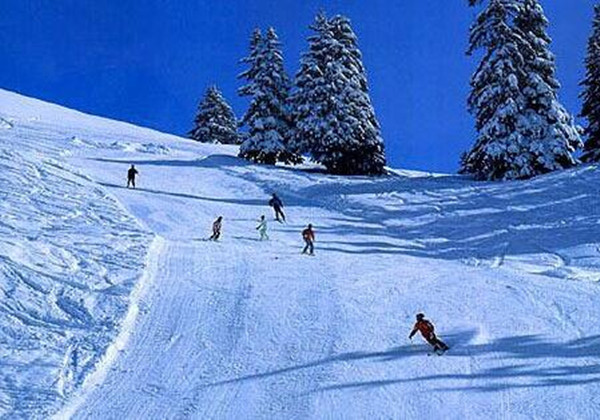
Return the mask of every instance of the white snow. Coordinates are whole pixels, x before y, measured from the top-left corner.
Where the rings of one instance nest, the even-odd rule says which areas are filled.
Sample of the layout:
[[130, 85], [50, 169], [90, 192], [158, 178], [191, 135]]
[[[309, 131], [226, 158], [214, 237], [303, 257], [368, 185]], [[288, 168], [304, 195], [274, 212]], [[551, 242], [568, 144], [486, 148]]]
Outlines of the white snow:
[[[333, 177], [308, 171], [252, 165], [235, 157], [236, 147], [199, 144], [142, 128], [90, 116], [0, 90], [0, 117], [11, 125], [0, 131], [0, 291], [0, 417], [17, 418], [170, 418], [565, 418], [596, 419], [600, 414], [600, 331], [599, 320], [600, 238], [598, 181], [600, 171], [592, 165], [527, 181], [500, 184], [472, 182], [459, 177], [404, 171], [379, 179]], [[412, 344], [407, 338], [416, 312], [424, 311], [453, 349], [444, 357], [427, 356], [427, 347], [417, 338]], [[317, 234], [316, 257], [302, 257], [300, 229], [313, 222]], [[275, 190], [285, 203], [289, 224], [277, 225], [266, 203]], [[224, 215], [224, 236], [220, 243], [205, 242], [213, 219]], [[125, 189], [125, 171], [133, 162], [140, 172], [138, 191]], [[259, 242], [255, 228], [261, 214], [268, 215], [270, 242]]]

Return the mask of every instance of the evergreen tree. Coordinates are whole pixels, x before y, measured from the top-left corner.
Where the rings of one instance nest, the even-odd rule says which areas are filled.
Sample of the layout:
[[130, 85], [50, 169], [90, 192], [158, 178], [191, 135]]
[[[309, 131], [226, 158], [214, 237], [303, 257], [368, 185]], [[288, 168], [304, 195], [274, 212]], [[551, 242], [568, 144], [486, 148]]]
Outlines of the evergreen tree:
[[509, 12], [514, 11], [514, 7], [508, 8], [506, 2], [499, 0], [491, 0], [489, 5], [477, 18], [471, 29], [469, 55], [479, 50], [484, 50], [484, 57], [471, 80], [472, 90], [468, 100], [469, 110], [475, 116], [478, 135], [476, 143], [472, 150], [463, 157], [461, 172], [473, 174], [479, 178], [497, 179], [504, 177], [511, 168], [511, 161], [518, 159], [521, 149], [509, 146], [517, 142], [519, 136], [517, 130], [520, 117], [520, 110], [524, 101], [518, 85], [518, 81], [524, 61], [520, 51], [524, 42], [511, 28], [509, 24], [510, 17]]
[[198, 113], [195, 120], [195, 127], [189, 132], [189, 138], [204, 143], [239, 144], [240, 139], [237, 129], [237, 121], [233, 111], [224, 98], [219, 90], [216, 86], [211, 86], [207, 90], [203, 99], [198, 108]]
[[535, 159], [533, 163], [535, 175], [542, 173], [568, 168], [578, 164], [573, 155], [575, 151], [583, 146], [578, 126], [576, 125], [573, 117], [559, 101], [558, 92], [561, 86], [556, 77], [556, 67], [555, 58], [550, 49], [551, 39], [547, 32], [549, 24], [539, 0], [521, 0], [518, 14], [515, 18], [515, 27], [523, 36], [530, 48], [524, 49], [526, 77], [522, 84], [524, 93], [527, 99], [527, 107], [531, 112], [530, 125], [527, 134], [531, 140], [532, 151]]
[[252, 36], [250, 56], [243, 60], [250, 68], [239, 76], [246, 80], [247, 84], [238, 91], [243, 96], [248, 96], [252, 98], [248, 109], [242, 120], [243, 125], [248, 127], [247, 135], [240, 148], [240, 157], [260, 163], [273, 164], [279, 161], [285, 163], [299, 163], [300, 157], [289, 151], [288, 145], [291, 132], [291, 124], [289, 108], [289, 96], [291, 84], [289, 78], [285, 72], [283, 56], [279, 39], [274, 29], [270, 28], [263, 38], [258, 31]]
[[480, 179], [495, 180], [528, 178], [548, 172], [573, 166], [576, 162], [571, 154], [581, 141], [572, 118], [558, 101], [557, 92], [559, 85], [555, 78], [554, 58], [548, 48], [550, 40], [546, 33], [547, 21], [537, 0], [490, 0], [489, 4], [478, 16], [471, 28], [469, 55], [483, 49], [484, 56], [471, 81], [472, 90], [468, 101], [470, 112], [475, 116], [478, 135], [474, 147], [463, 156], [461, 172], [471, 174]]
[[300, 153], [310, 153], [311, 145], [317, 142], [319, 134], [316, 130], [317, 126], [323, 121], [323, 116], [317, 112], [317, 108], [326, 106], [329, 93], [326, 85], [327, 81], [324, 70], [327, 66], [330, 46], [333, 42], [332, 34], [329, 28], [329, 23], [324, 13], [316, 15], [315, 21], [309, 28], [315, 33], [308, 38], [309, 48], [308, 52], [304, 53], [300, 62], [301, 67], [295, 77], [295, 91], [292, 96], [293, 116], [295, 127], [294, 135], [292, 139], [292, 148]]
[[240, 79], [244, 80], [248, 83], [240, 88], [239, 88], [238, 92], [240, 96], [253, 96], [254, 90], [254, 86], [253, 82], [258, 72], [259, 64], [259, 57], [262, 53], [263, 39], [262, 33], [260, 29], [256, 28], [253, 33], [250, 40], [250, 52], [248, 56], [240, 60], [241, 63], [248, 65], [248, 68], [237, 77]]
[[587, 138], [582, 159], [587, 162], [600, 162], [600, 4], [595, 6], [592, 34], [588, 42], [586, 61], [586, 75], [582, 85], [584, 89], [581, 95], [583, 99], [583, 105], [581, 116], [587, 119], [588, 123], [585, 132]]
[[384, 173], [385, 160], [384, 147], [378, 122], [369, 96], [366, 74], [362, 61], [362, 55], [358, 47], [357, 37], [352, 29], [349, 19], [343, 16], [336, 16], [329, 19], [322, 13], [317, 16], [311, 28], [315, 33], [309, 38], [309, 51], [302, 56], [300, 69], [296, 77], [296, 91], [293, 98], [295, 129], [292, 147], [299, 152], [309, 154], [315, 161], [324, 165], [331, 174], [357, 174], [378, 175]]

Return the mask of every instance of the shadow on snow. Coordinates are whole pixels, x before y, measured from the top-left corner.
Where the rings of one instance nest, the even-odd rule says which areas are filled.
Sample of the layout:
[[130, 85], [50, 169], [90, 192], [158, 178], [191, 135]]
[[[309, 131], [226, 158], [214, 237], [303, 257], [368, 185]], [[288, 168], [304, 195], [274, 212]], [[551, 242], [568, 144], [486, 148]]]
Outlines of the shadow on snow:
[[[464, 330], [443, 337], [452, 348], [443, 358], [485, 357], [489, 355], [515, 359], [513, 365], [486, 369], [469, 373], [445, 373], [434, 375], [337, 383], [310, 390], [310, 393], [352, 389], [373, 388], [412, 383], [432, 383], [441, 385], [433, 389], [439, 391], [465, 391], [492, 392], [515, 388], [548, 387], [579, 385], [600, 382], [600, 365], [582, 359], [599, 359], [600, 336], [593, 336], [565, 342], [551, 342], [540, 336], [530, 335], [501, 338], [485, 344], [469, 344], [478, 333], [474, 330]], [[206, 384], [205, 388], [265, 379], [286, 375], [305, 370], [319, 368], [338, 363], [363, 363], [367, 362], [392, 363], [415, 357], [425, 357], [426, 351], [424, 345], [406, 345], [379, 351], [359, 351], [343, 353], [301, 364]], [[553, 366], [536, 366], [537, 359], [556, 359], [557, 363]], [[446, 382], [465, 381], [465, 386], [443, 387]]]
[[143, 159], [145, 160], [136, 159], [126, 160], [122, 159], [96, 158], [90, 159], [98, 162], [124, 164], [127, 165], [133, 164], [139, 166], [152, 166], [175, 167], [213, 168], [238, 167], [248, 166], [252, 165], [250, 162], [234, 156], [226, 155], [211, 155], [204, 158], [188, 160], [174, 159]]
[[[254, 206], [265, 205], [265, 199], [251, 199], [243, 200], [245, 199], [223, 198], [207, 197], [184, 193], [162, 191], [154, 189], [138, 187], [132, 190], [148, 193], [188, 199], [232, 204], [241, 205], [250, 205]], [[98, 182], [98, 184], [107, 187], [111, 188], [130, 189], [125, 186], [111, 183], [102, 182]]]
[[[470, 258], [487, 259], [511, 255], [546, 253], [560, 254], [561, 250], [584, 244], [597, 244], [600, 230], [595, 209], [600, 208], [600, 195], [590, 190], [590, 186], [597, 184], [598, 172], [594, 165], [536, 178], [532, 180], [501, 183], [474, 182], [462, 177], [440, 176], [405, 177], [396, 175], [378, 178], [319, 175], [299, 169], [252, 164], [237, 157], [225, 155], [212, 155], [198, 160], [127, 160], [97, 159], [104, 162], [129, 164], [182, 167], [217, 168], [226, 174], [242, 178], [259, 186], [265, 193], [265, 199], [235, 199], [203, 197], [180, 193], [143, 189], [148, 192], [170, 196], [233, 204], [266, 206], [269, 194], [277, 191], [288, 208], [297, 207], [299, 213], [304, 208], [321, 208], [342, 215], [326, 220], [312, 220], [321, 239], [319, 248], [324, 251], [352, 254], [396, 254], [452, 260]], [[352, 242], [330, 241], [326, 236], [334, 236], [359, 238]], [[289, 188], [294, 183], [301, 185], [300, 180], [312, 184], [302, 188]], [[273, 171], [286, 171], [286, 177], [273, 176]]]

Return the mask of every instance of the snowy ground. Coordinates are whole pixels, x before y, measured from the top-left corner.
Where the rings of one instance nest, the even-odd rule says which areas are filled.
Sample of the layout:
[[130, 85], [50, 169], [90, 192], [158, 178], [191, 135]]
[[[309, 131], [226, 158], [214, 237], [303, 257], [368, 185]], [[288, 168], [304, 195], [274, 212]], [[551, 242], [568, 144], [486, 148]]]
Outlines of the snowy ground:
[[[0, 417], [45, 417], [62, 408], [57, 417], [104, 418], [568, 418], [596, 419], [600, 414], [600, 334], [599, 317], [600, 243], [598, 169], [590, 166], [528, 182], [500, 184], [473, 183], [460, 178], [399, 171], [394, 176], [377, 180], [334, 177], [288, 169], [250, 165], [233, 157], [234, 148], [198, 145], [162, 134], [69, 111], [0, 91], [0, 180], [3, 194], [0, 245], [0, 355]], [[427, 348], [417, 338], [413, 345], [406, 339], [418, 310], [430, 316], [452, 349], [445, 357], [427, 356]], [[265, 204], [271, 191], [277, 191], [287, 205], [288, 225], [270, 224], [271, 242], [258, 242], [254, 228], [260, 214], [272, 215]], [[318, 243], [315, 258], [301, 256], [300, 230], [308, 222], [315, 224]], [[219, 244], [205, 242], [213, 218], [225, 216], [224, 238]], [[124, 173], [131, 162], [140, 170], [140, 190], [124, 189]]]

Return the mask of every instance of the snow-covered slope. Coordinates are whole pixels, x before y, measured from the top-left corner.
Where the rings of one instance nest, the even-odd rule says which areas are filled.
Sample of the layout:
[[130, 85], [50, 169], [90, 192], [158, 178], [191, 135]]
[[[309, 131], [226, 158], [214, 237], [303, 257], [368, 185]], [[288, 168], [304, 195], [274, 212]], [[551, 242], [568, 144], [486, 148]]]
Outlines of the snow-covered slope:
[[[600, 173], [593, 165], [527, 182], [499, 184], [476, 183], [457, 177], [398, 171], [394, 176], [378, 179], [332, 177], [312, 172], [250, 165], [236, 158], [232, 147], [199, 145], [175, 137], [79, 113], [0, 91], [0, 190], [3, 195], [0, 244], [0, 341], [0, 414], [10, 417], [46, 417], [60, 409], [57, 417], [94, 418], [597, 418], [600, 413], [599, 325], [600, 227], [597, 214], [600, 198], [595, 189]], [[445, 357], [427, 357], [427, 347], [416, 338], [413, 345], [406, 339], [417, 311], [425, 311], [452, 349]], [[258, 242], [255, 227], [260, 214], [272, 215], [265, 201], [276, 190], [286, 204], [289, 224], [270, 223], [271, 242]], [[315, 258], [300, 256], [302, 226], [314, 223], [318, 240]], [[224, 239], [219, 243], [205, 242], [212, 220], [220, 214], [225, 217]], [[124, 172], [132, 162], [140, 169], [139, 190], [124, 189]]]

